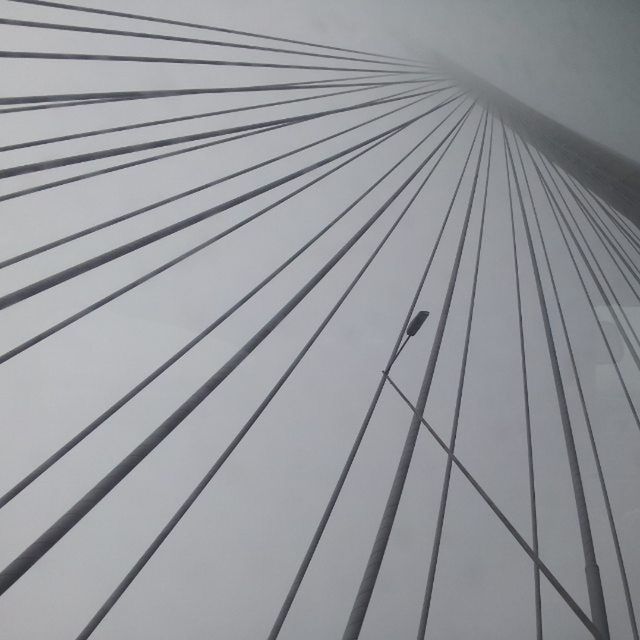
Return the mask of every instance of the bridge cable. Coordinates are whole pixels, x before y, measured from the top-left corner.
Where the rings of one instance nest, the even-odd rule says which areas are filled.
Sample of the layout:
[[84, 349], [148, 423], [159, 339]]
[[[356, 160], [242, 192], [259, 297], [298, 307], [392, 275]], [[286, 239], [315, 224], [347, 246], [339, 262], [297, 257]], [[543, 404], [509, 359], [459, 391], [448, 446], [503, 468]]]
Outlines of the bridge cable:
[[[258, 135], [281, 128], [298, 124], [299, 122], [293, 121], [277, 125], [254, 129], [242, 134], [215, 140], [176, 150], [146, 157], [140, 159], [106, 167], [31, 187], [8, 193], [0, 196], [0, 202], [9, 200], [80, 181], [150, 163], [222, 144], [254, 135]], [[430, 94], [426, 90], [425, 95]]]
[[371, 56], [395, 60], [411, 62], [422, 62], [414, 60], [353, 49], [344, 48], [279, 37], [256, 33], [201, 24], [138, 14], [128, 13], [90, 7], [67, 4], [43, 0], [8, 0], [16, 3], [42, 6], [80, 12], [124, 18], [150, 22], [224, 33], [235, 35], [245, 36], [293, 44], [315, 47], [324, 49]]
[[364, 58], [274, 47], [270, 47], [252, 44], [235, 42], [214, 40], [136, 31], [121, 30], [46, 22], [5, 18], [0, 18], [0, 25], [69, 32], [128, 37], [142, 39], [159, 40], [173, 42], [242, 49], [254, 51], [290, 54], [309, 57], [384, 65], [395, 67], [409, 67], [425, 69], [425, 65]]
[[538, 300], [543, 322], [547, 347], [560, 414], [561, 423], [574, 492], [579, 527], [584, 555], [586, 577], [591, 613], [599, 636], [604, 640], [608, 640], [609, 635], [606, 611], [589, 518], [579, 464], [568, 407], [546, 300], [539, 270], [537, 258], [533, 245], [532, 237], [519, 180], [516, 170], [509, 140], [503, 125], [505, 148], [513, 174], [521, 212], [535, 283]]
[[[44, 291], [160, 240], [268, 192], [334, 160], [339, 158], [382, 137], [391, 131], [394, 127], [330, 156], [242, 194], [217, 205], [183, 219], [91, 258], [0, 297], [0, 309], [4, 309]], [[456, 100], [460, 96], [454, 96], [406, 122], [407, 126], [421, 119]]]
[[468, 228], [473, 200], [478, 178], [487, 125], [487, 115], [485, 111], [482, 138], [468, 206], [460, 236], [443, 304], [443, 309], [437, 326], [432, 349], [427, 364], [417, 403], [417, 410], [411, 422], [396, 471], [391, 489], [362, 580], [352, 607], [343, 636], [343, 640], [356, 640], [359, 636], [382, 562], [405, 483], [420, 427], [420, 419], [424, 411], [432, 381], [450, 308]]
[[[191, 188], [132, 211], [96, 224], [58, 239], [0, 261], [0, 269], [22, 261], [72, 241], [125, 221], [163, 206], [235, 178], [241, 176], [318, 145], [346, 134], [419, 103], [425, 98], [421, 98], [414, 102], [406, 104], [373, 118], [368, 119], [363, 122], [284, 153], [272, 157], [260, 162]], [[254, 135], [253, 131], [248, 135]]]
[[547, 267], [567, 349], [582, 411], [594, 458], [601, 490], [604, 499], [606, 511], [626, 600], [627, 607], [634, 640], [639, 640], [637, 623], [631, 597], [625, 564], [620, 545], [618, 533], [606, 484], [591, 420], [584, 394], [565, 317], [555, 279], [544, 236], [528, 179], [524, 169], [524, 162], [517, 139], [515, 139], [515, 147], [519, 158], [526, 184], [528, 193]]
[[[4, 506], [107, 420], [180, 359], [268, 284], [344, 217], [359, 201], [343, 211], [326, 225], [290, 257], [183, 347], [147, 376], [131, 390], [108, 408], [87, 426], [51, 455], [47, 459], [15, 485], [0, 498], [0, 509]], [[287, 195], [252, 216], [254, 218], [275, 207], [332, 174], [398, 133], [398, 130], [377, 141], [373, 145]], [[374, 184], [360, 198], [364, 197], [378, 185]], [[394, 167], [381, 178], [385, 178], [397, 167]]]
[[31, 544], [0, 572], [0, 596], [32, 567], [76, 525], [191, 414], [253, 352], [311, 292], [385, 212], [422, 170], [445, 142], [445, 137], [401, 185], [351, 237], [266, 323], [168, 417], [137, 446]]
[[[387, 373], [400, 352], [402, 339], [413, 314], [444, 232], [451, 213], [460, 183], [459, 181], [452, 202], [443, 218], [439, 231], [400, 330], [393, 347], [386, 366], [371, 400], [364, 419], [344, 464], [339, 477], [290, 587], [285, 597], [267, 640], [276, 640], [280, 632], [297, 594], [325, 530], [368, 428], [384, 388]], [[460, 132], [460, 127], [437, 161], [442, 159]], [[465, 163], [465, 169], [479, 130], [478, 126]], [[435, 171], [435, 166], [427, 178]]]
[[460, 368], [452, 427], [449, 444], [449, 453], [444, 473], [440, 500], [432, 549], [417, 636], [418, 640], [424, 640], [427, 626], [435, 580], [436, 570], [441, 543], [453, 464], [451, 455], [455, 450], [457, 439], [463, 395], [466, 380], [468, 359], [479, 277], [481, 256], [484, 236], [487, 197], [488, 193], [490, 172], [494, 122], [492, 117], [488, 140], [486, 175], [475, 259], [466, 325], [462, 359]]
[[208, 472], [145, 551], [75, 640], [87, 640], [155, 553], [164, 541], [215, 476], [224, 463], [248, 433], [252, 427], [282, 387], [335, 314], [339, 309], [402, 220], [426, 183], [425, 179], [359, 271], [344, 291], [334, 306], [264, 399], [259, 406]]

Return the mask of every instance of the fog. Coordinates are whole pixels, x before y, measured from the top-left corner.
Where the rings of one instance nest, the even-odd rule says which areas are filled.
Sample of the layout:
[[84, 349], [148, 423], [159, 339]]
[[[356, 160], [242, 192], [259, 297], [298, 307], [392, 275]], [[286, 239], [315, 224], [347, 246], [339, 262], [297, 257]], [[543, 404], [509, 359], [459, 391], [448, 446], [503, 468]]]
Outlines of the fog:
[[[437, 234], [481, 114], [476, 109], [423, 192], [342, 309], [221, 471], [95, 632], [95, 639], [266, 638], [355, 438]], [[440, 53], [554, 119], [634, 160], [640, 160], [640, 8], [632, 2], [371, 1], [130, 1], [109, 2], [111, 8], [425, 60]], [[445, 115], [444, 109], [406, 130], [310, 190], [0, 367], [1, 452], [0, 485], [5, 491], [211, 322], [365, 190]], [[365, 237], [256, 352], [156, 450], [0, 599], [0, 634], [11, 640], [74, 638], [256, 408], [377, 244], [416, 188], [413, 183]], [[0, 512], [0, 561], [6, 565], [223, 364], [376, 210], [436, 143], [430, 141], [272, 284]], [[506, 170], [501, 133], [496, 125], [487, 201], [487, 219], [456, 453], [526, 539], [531, 538], [519, 342]], [[0, 203], [3, 259], [382, 114], [395, 103], [322, 119]], [[427, 638], [495, 640], [535, 636], [532, 563], [462, 476], [454, 472]], [[340, 639], [372, 544], [412, 412], [387, 388], [280, 638]], [[533, 184], [571, 332], [617, 520], [633, 597], [640, 602], [640, 437], [604, 349], [541, 186]], [[523, 256], [522, 281], [540, 527], [540, 555], [581, 607], [588, 611], [582, 552], [559, 415], [530, 261]], [[402, 502], [361, 637], [373, 640], [416, 637], [446, 457], [424, 430], [418, 440]], [[332, 72], [239, 69], [128, 63], [2, 60], [3, 96], [158, 87], [223, 86], [332, 77]], [[439, 95], [342, 138], [1, 271], [1, 294], [238, 195], [419, 114], [443, 98]], [[293, 187], [283, 187], [3, 311], [2, 352], [281, 197]], [[5, 115], [2, 144], [273, 99], [270, 94], [189, 97]], [[612, 639], [631, 638], [619, 574], [590, 447], [555, 303], [550, 304], [602, 574]], [[444, 440], [448, 440], [458, 382], [482, 203], [476, 195], [452, 309], [425, 416]], [[393, 377], [414, 402], [432, 343], [471, 188], [471, 170], [465, 179], [417, 307], [433, 314], [393, 367]], [[3, 49], [189, 56], [242, 60], [287, 60], [285, 55], [2, 27]], [[2, 16], [205, 37], [216, 34], [4, 2]], [[254, 116], [234, 115], [106, 136], [98, 142], [104, 148], [254, 121]], [[544, 636], [571, 640], [590, 636], [550, 585], [542, 580]], [[9, 153], [2, 167], [89, 151], [96, 141], [87, 139]], [[268, 109], [266, 120], [367, 100], [366, 93]], [[588, 228], [586, 234], [624, 301], [637, 298]], [[81, 172], [67, 167], [7, 181], [3, 193]], [[636, 407], [640, 399], [640, 376], [628, 352], [619, 363]], [[638, 328], [639, 308], [630, 302], [626, 312]], [[609, 319], [607, 307], [597, 298], [600, 318]], [[553, 300], [546, 266], [542, 282]]]

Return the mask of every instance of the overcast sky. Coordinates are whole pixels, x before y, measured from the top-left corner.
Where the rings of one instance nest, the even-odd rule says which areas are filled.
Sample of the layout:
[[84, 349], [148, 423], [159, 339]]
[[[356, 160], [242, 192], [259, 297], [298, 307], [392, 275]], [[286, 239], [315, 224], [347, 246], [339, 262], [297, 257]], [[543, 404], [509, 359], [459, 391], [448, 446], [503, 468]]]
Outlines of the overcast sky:
[[[317, 524], [368, 405], [446, 210], [480, 115], [476, 110], [397, 231], [321, 338], [222, 470], [95, 633], [97, 640], [121, 638], [265, 638]], [[135, 1], [109, 3], [113, 8], [425, 59], [434, 49], [582, 133], [640, 161], [639, 113], [640, 11], [632, 2], [589, 2], [441, 1], [261, 2]], [[442, 109], [262, 218], [0, 367], [2, 455], [0, 487], [8, 488], [206, 326], [349, 204], [445, 115]], [[415, 189], [413, 184], [327, 278], [247, 361], [140, 466], [0, 600], [0, 634], [13, 640], [74, 638], [261, 401], [382, 237]], [[6, 564], [109, 470], [246, 341], [376, 210], [440, 138], [436, 136], [279, 278], [0, 513], [0, 563]], [[496, 128], [477, 301], [457, 453], [526, 538], [530, 539], [526, 455], [512, 251], [502, 138]], [[324, 119], [0, 203], [5, 232], [0, 238], [2, 259], [380, 115], [398, 105], [394, 103]], [[429, 627], [429, 638], [497, 640], [534, 636], [532, 564], [461, 475], [454, 473]], [[384, 394], [338, 505], [280, 638], [340, 639], [378, 523], [412, 413], [389, 388]], [[640, 602], [640, 437], [610, 364], [594, 364], [604, 350], [541, 186], [533, 185], [585, 385], [635, 599]], [[524, 256], [523, 285], [539, 507], [541, 556], [585, 611], [588, 607], [578, 532], [557, 406], [530, 266]], [[401, 507], [361, 637], [370, 640], [416, 637], [445, 459], [426, 432], [419, 438]], [[2, 61], [2, 95], [250, 84], [334, 76], [332, 72], [280, 71], [87, 62]], [[340, 139], [0, 272], [1, 294], [254, 188], [404, 121], [443, 99], [438, 95]], [[290, 184], [2, 312], [2, 352], [287, 193]], [[1, 144], [289, 97], [270, 93], [179, 98], [5, 115]], [[551, 306], [609, 610], [613, 639], [631, 638], [611, 540], [555, 305]], [[365, 92], [283, 107], [16, 151], [1, 159], [6, 166], [175, 135], [354, 104], [373, 94]], [[2, 27], [3, 49], [203, 57], [284, 62], [287, 56]], [[450, 433], [481, 210], [476, 198], [451, 315], [425, 416], [445, 440]], [[470, 189], [467, 176], [418, 306], [433, 315], [394, 366], [394, 378], [414, 401], [432, 342]], [[4, 3], [0, 15], [202, 37], [204, 32]], [[548, 638], [586, 638], [587, 632], [546, 582], [543, 586], [544, 629]], [[590, 231], [585, 229], [637, 328], [640, 320], [632, 291]], [[2, 181], [3, 193], [82, 172], [84, 165]], [[640, 402], [640, 377], [627, 352], [619, 363], [637, 407]], [[544, 284], [551, 299], [549, 276], [542, 267]]]

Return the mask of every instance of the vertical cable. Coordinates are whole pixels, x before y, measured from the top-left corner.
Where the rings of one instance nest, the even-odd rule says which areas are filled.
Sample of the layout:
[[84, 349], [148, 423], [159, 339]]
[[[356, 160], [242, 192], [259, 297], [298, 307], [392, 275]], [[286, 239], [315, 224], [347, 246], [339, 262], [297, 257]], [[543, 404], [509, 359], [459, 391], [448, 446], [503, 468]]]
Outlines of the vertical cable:
[[[606, 305], [611, 306], [610, 302], [603, 289], [575, 236], [558, 202], [550, 191], [546, 190], [548, 196], [553, 202], [552, 211], [571, 260], [589, 304], [590, 310], [607, 350], [611, 363], [614, 368], [637, 427], [640, 431], [640, 416], [637, 411], [611, 346], [609, 338], [604, 331], [597, 314], [593, 299], [587, 287], [563, 228], [560, 223], [561, 219], [590, 274], [594, 283]], [[566, 210], [569, 211], [569, 206], [561, 192], [551, 174], [549, 176]], [[526, 148], [533, 162], [533, 156], [530, 149]], [[618, 317], [611, 313], [612, 320], [616, 321]], [[540, 171], [534, 163], [537, 172]], [[622, 334], [623, 340], [626, 335]]]
[[[631, 341], [627, 332], [620, 321], [618, 314], [613, 311], [611, 300], [605, 292], [600, 280], [596, 275], [592, 265], [595, 265], [601, 276], [602, 281], [606, 284], [609, 291], [618, 308], [619, 313], [625, 320], [637, 342], [638, 337], [626, 314], [612, 285], [597, 257], [593, 251], [573, 212], [569, 206], [566, 210], [572, 221], [574, 226], [581, 238], [591, 258], [591, 261], [586, 257], [583, 249], [578, 243], [572, 230], [570, 230], [573, 240], [585, 263], [596, 285], [601, 296], [611, 311], [611, 316], [615, 323], [639, 371], [640, 371], [640, 356], [636, 347]], [[581, 202], [574, 197], [579, 207], [581, 207]], [[569, 185], [565, 182], [571, 193], [573, 192]]]
[[[531, 526], [532, 536], [532, 547], [535, 553], [539, 554], [539, 545], [537, 509], [535, 477], [529, 396], [529, 390], [525, 338], [524, 333], [520, 272], [517, 246], [512, 186], [511, 181], [510, 168], [507, 162], [506, 168], [513, 253], [515, 277], [521, 366], [522, 376], [527, 457]], [[543, 640], [540, 571], [538, 566], [534, 564], [533, 570], [534, 576], [534, 604], [536, 624], [536, 640]]]
[[[597, 216], [603, 226], [605, 226], [609, 229], [609, 233], [613, 236], [616, 230], [627, 242], [632, 247], [635, 252], [640, 253], [640, 243], [637, 238], [630, 234], [627, 228], [623, 226], [619, 219], [609, 208], [605, 207], [601, 201], [594, 197], [592, 193], [573, 176], [568, 175], [568, 178], [578, 192], [580, 193], [592, 212]], [[601, 212], [600, 214], [596, 214], [596, 205]]]
[[[570, 210], [570, 215], [592, 259], [608, 288], [614, 301], [618, 305], [620, 314], [624, 319], [628, 327], [636, 342], [640, 345], [640, 339], [624, 308], [621, 304], [619, 298], [604, 269], [587, 240], [576, 219], [576, 218]], [[623, 279], [638, 302], [640, 302], [640, 294], [635, 288], [629, 280], [627, 273], [629, 273], [638, 279], [634, 269], [631, 264], [623, 259], [627, 272], [622, 268], [602, 239], [596, 231], [597, 235]], [[553, 167], [555, 172], [560, 178], [576, 203], [589, 222], [591, 222], [589, 214], [584, 204], [556, 167]]]
[[350, 616], [343, 635], [343, 640], [356, 640], [360, 633], [386, 549], [401, 498], [420, 427], [422, 417], [428, 397], [448, 317], [468, 228], [472, 205], [475, 194], [487, 125], [487, 115], [485, 111], [482, 138], [469, 201], [454, 260], [440, 318], [437, 326], [432, 349], [426, 367], [416, 407], [416, 411], [410, 425], [396, 471], [391, 489], [362, 580], [354, 601]]
[[[451, 457], [455, 465], [505, 527], [513, 538], [545, 576], [556, 591], [578, 618], [595, 638], [600, 638], [597, 630], [589, 618], [546, 565], [527, 543], [525, 539], [477, 481], [455, 454], [451, 452]], [[450, 451], [448, 447], [438, 434], [423, 417], [421, 422], [443, 451], [449, 456]], [[406, 396], [389, 376], [388, 381], [409, 408], [415, 413], [415, 408]]]
[[[304, 556], [271, 629], [268, 640], [276, 640], [281, 630], [331, 516], [359, 449], [361, 443], [365, 436], [383, 390], [386, 381], [385, 374], [397, 358], [403, 345], [401, 345], [402, 338], [413, 313], [422, 290], [451, 212], [452, 206], [450, 206], [444, 218], [435, 242], [398, 335], [384, 371], [371, 400], [364, 419], [341, 471], [340, 475], [317, 527], [308, 546]], [[446, 147], [438, 162], [442, 159], [454, 140], [452, 139], [451, 143]], [[455, 136], [459, 134], [461, 126], [457, 130]], [[428, 174], [427, 179], [431, 176], [433, 170]]]
[[599, 570], [596, 559], [586, 501], [568, 407], [545, 297], [523, 198], [508, 138], [503, 124], [503, 132], [507, 154], [513, 175], [521, 211], [528, 248], [533, 270], [538, 299], [543, 321], [548, 352], [552, 371], [571, 476], [584, 555], [587, 586], [593, 621], [603, 640], [609, 640], [609, 633], [607, 617]]
[[[494, 121], [492, 117], [488, 139], [487, 164], [483, 198], [472, 283], [466, 326], [463, 352], [458, 382], [457, 393], [448, 454], [443, 481], [434, 537], [423, 603], [417, 636], [418, 640], [424, 640], [427, 626], [435, 580], [436, 570], [441, 543], [449, 491], [453, 461], [451, 455], [455, 452], [466, 374], [477, 291], [480, 263], [484, 234], [486, 207], [490, 173]], [[482, 158], [481, 154], [478, 164], [478, 169]]]
[[[628, 578], [612, 507], [596, 442], [592, 424], [585, 398], [565, 318], [547, 250], [546, 245], [538, 215], [534, 208], [536, 223], [553, 289], [555, 298], [568, 351], [580, 402], [595, 462], [600, 485], [603, 496], [609, 524], [626, 601], [627, 610], [634, 640], [638, 640], [638, 627], [630, 591]], [[540, 173], [539, 178], [543, 184], [546, 193], [550, 188]], [[516, 146], [521, 165], [524, 166], [517, 139]], [[527, 188], [530, 198], [533, 204], [531, 191], [527, 180]], [[553, 204], [547, 193], [550, 206], [553, 208]]]

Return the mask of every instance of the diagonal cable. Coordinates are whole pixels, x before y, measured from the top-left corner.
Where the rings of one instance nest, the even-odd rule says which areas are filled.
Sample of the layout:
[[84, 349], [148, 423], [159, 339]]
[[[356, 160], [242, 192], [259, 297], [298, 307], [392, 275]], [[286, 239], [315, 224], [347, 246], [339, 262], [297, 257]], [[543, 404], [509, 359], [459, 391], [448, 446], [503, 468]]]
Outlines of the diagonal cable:
[[324, 265], [242, 346], [168, 417], [94, 486], [6, 567], [0, 574], [0, 595], [8, 589], [33, 566], [78, 523], [185, 420], [226, 378], [234, 372], [311, 292], [385, 212], [422, 170], [445, 142], [445, 137], [400, 186]]

